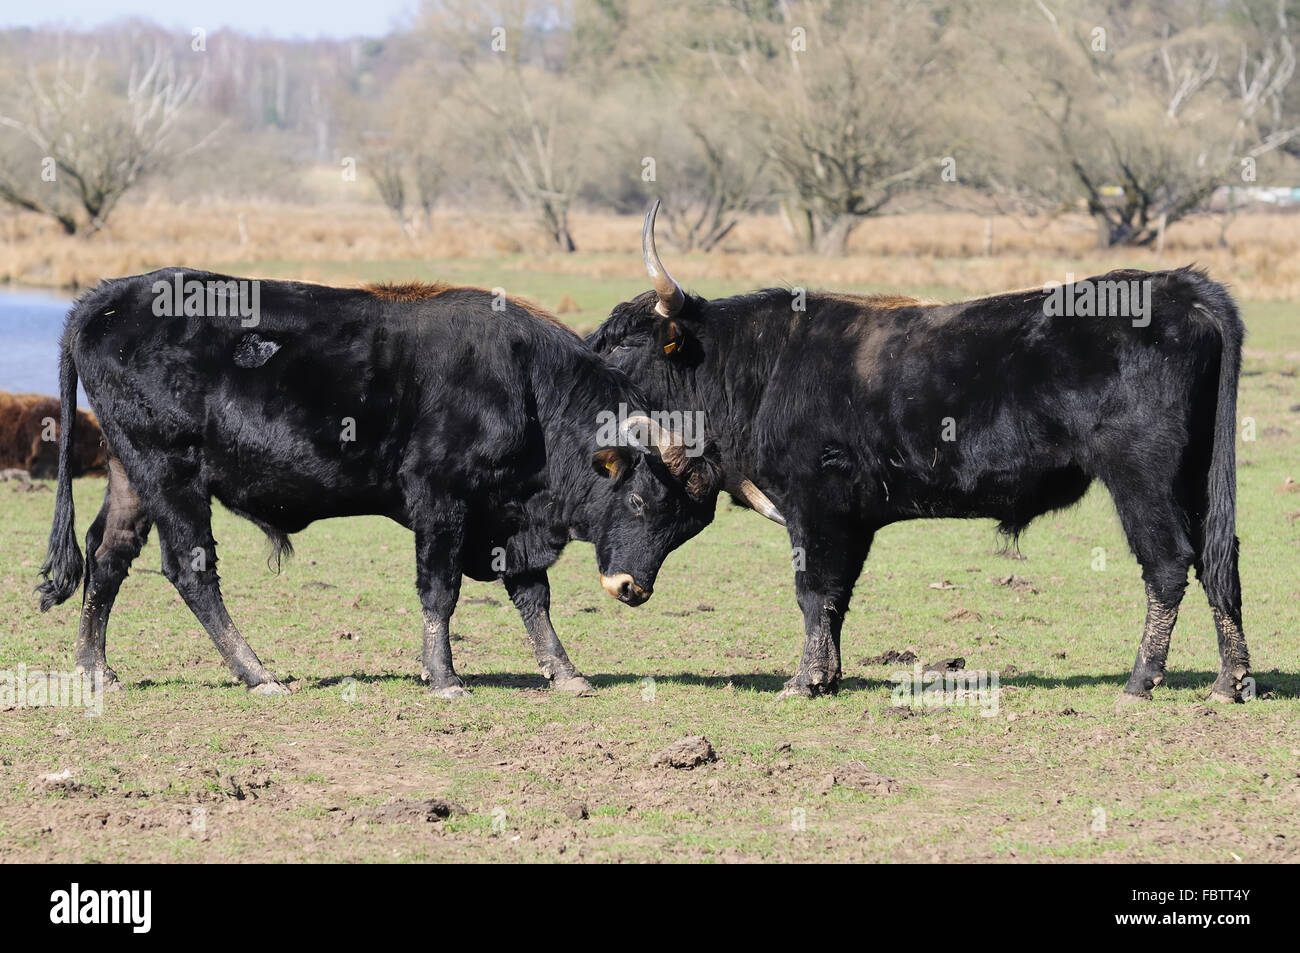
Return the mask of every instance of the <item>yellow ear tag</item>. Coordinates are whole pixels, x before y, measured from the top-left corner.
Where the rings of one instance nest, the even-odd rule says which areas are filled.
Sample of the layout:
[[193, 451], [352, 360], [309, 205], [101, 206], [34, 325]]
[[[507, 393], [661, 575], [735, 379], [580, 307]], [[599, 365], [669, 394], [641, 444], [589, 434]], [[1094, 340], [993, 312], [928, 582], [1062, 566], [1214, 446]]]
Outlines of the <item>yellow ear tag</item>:
[[608, 474], [613, 475], [615, 474], [617, 467], [613, 461], [606, 461], [605, 468]]
[[666, 355], [670, 355], [677, 349], [677, 342], [671, 341], [664, 345], [663, 350]]

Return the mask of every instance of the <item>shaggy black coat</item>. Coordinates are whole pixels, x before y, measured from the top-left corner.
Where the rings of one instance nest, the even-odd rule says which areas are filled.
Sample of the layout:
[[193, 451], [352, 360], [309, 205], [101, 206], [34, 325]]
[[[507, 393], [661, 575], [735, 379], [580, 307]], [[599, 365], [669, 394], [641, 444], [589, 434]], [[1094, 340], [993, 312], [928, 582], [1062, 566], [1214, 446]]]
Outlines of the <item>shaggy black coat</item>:
[[[875, 531], [895, 521], [929, 517], [992, 517], [1014, 538], [1037, 516], [1078, 501], [1094, 478], [1108, 486], [1145, 579], [1153, 613], [1176, 612], [1191, 565], [1196, 567], [1219, 623], [1223, 665], [1214, 693], [1240, 699], [1247, 673], [1235, 534], [1235, 405], [1244, 327], [1228, 291], [1196, 270], [1112, 272], [1090, 282], [1150, 282], [1150, 310], [1144, 319], [1054, 316], [1044, 288], [953, 304], [928, 304], [905, 298], [811, 293], [778, 288], [712, 301], [691, 295], [671, 318], [657, 313], [653, 291], [618, 306], [588, 341], [614, 365], [627, 372], [658, 407], [703, 411], [729, 479], [750, 478], [781, 510], [796, 550], [796, 583], [808, 633], [803, 662], [786, 690], [802, 695], [835, 689], [839, 676], [839, 627]], [[1143, 696], [1163, 678], [1163, 650], [1145, 643], [1126, 691]]]
[[580, 681], [545, 619], [546, 571], [571, 538], [593, 541], [601, 575], [627, 582], [617, 596], [633, 604], [648, 597], [663, 558], [712, 520], [718, 470], [706, 455], [690, 461], [690, 473], [673, 473], [653, 454], [595, 445], [599, 412], [646, 406], [624, 374], [604, 364], [577, 336], [534, 307], [480, 289], [427, 285], [341, 289], [295, 282], [262, 281], [256, 316], [157, 315], [159, 299], [177, 279], [216, 287], [235, 279], [184, 268], [104, 282], [79, 300], [68, 316], [61, 352], [63, 443], [55, 516], [41, 597], [43, 610], [70, 597], [82, 576], [67, 464], [79, 376], [101, 424], [110, 453], [110, 491], [86, 541], [90, 562], [77, 663], [104, 669], [103, 632], [116, 590], [151, 526], [158, 527], [166, 573], [204, 624], [233, 671], [251, 687], [274, 682], [231, 624], [220, 601], [210, 520], [211, 498], [263, 528], [279, 551], [291, 534], [324, 517], [379, 513], [416, 532], [417, 586], [426, 612], [426, 675], [438, 690], [459, 690], [446, 645], [446, 629], [463, 573], [479, 580], [504, 579], [527, 622], [544, 670], [555, 680]]

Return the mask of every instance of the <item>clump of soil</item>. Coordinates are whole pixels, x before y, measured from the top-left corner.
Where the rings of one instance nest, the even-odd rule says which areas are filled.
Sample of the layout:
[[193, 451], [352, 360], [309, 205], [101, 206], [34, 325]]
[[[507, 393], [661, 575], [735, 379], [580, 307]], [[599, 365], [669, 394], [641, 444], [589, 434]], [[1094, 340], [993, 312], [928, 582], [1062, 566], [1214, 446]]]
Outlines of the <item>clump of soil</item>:
[[830, 778], [831, 784], [825, 787], [838, 786], [847, 787], [878, 796], [883, 796], [901, 792], [902, 786], [896, 779], [879, 774], [868, 769], [860, 762], [854, 761], [838, 767]]
[[703, 764], [717, 761], [717, 756], [707, 738], [701, 735], [683, 738], [669, 745], [658, 753], [651, 762], [651, 767], [670, 767], [676, 769], [692, 769]]
[[69, 768], [62, 771], [43, 775], [30, 785], [28, 789], [35, 793], [58, 793], [65, 797], [87, 797], [94, 798], [98, 796], [97, 792], [92, 788], [81, 784], [74, 779]]
[[917, 655], [909, 650], [900, 651], [891, 649], [879, 655], [861, 659], [859, 664], [866, 665], [889, 665], [902, 663], [909, 664], [917, 660]]
[[978, 622], [982, 620], [982, 615], [977, 611], [965, 608], [957, 608], [945, 614], [944, 619], [949, 622]]
[[1037, 594], [1039, 590], [1028, 580], [1023, 577], [1013, 574], [1001, 577], [995, 579], [997, 585], [1011, 589], [1016, 592], [1032, 594]]
[[939, 674], [959, 671], [963, 670], [965, 666], [965, 659], [962, 657], [954, 657], [956, 658], [945, 659], [926, 664], [924, 671], [926, 673], [934, 672]]

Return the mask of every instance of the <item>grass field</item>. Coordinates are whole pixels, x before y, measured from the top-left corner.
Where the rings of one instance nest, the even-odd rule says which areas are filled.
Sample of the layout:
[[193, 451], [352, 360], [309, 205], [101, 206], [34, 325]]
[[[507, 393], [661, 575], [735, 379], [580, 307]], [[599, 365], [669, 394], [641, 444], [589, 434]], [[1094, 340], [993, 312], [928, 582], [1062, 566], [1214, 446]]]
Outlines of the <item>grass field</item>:
[[[289, 698], [254, 698], [232, 684], [204, 633], [160, 574], [152, 540], [123, 589], [109, 632], [109, 658], [128, 689], [108, 697], [101, 717], [61, 708], [0, 710], [0, 860], [454, 860], [1297, 861], [1300, 850], [1300, 495], [1284, 490], [1288, 476], [1300, 480], [1300, 336], [1289, 304], [1246, 303], [1249, 340], [1238, 415], [1255, 419], [1256, 441], [1238, 443], [1244, 613], [1260, 694], [1252, 704], [1219, 708], [1203, 702], [1218, 666], [1212, 620], [1199, 586], [1190, 587], [1173, 643], [1168, 683], [1150, 704], [1117, 712], [1112, 705], [1130, 671], [1143, 619], [1142, 585], [1107, 495], [1095, 489], [1076, 509], [1042, 519], [1022, 539], [1023, 562], [1003, 555], [991, 522], [915, 521], [880, 533], [844, 630], [845, 686], [834, 699], [778, 702], [774, 695], [797, 664], [803, 634], [781, 528], [723, 502], [715, 524], [669, 559], [648, 605], [629, 610], [600, 591], [591, 548], [574, 544], [552, 572], [554, 620], [572, 658], [599, 690], [587, 699], [549, 694], [502, 586], [467, 583], [453, 624], [455, 663], [475, 693], [452, 704], [431, 699], [417, 680], [420, 631], [410, 534], [380, 518], [322, 522], [295, 539], [298, 555], [273, 576], [259, 532], [223, 511], [215, 519], [227, 605], [252, 645], [294, 692]], [[31, 595], [48, 532], [54, 494], [0, 483], [0, 668], [69, 669], [79, 599], [41, 616]], [[553, 307], [564, 293], [580, 302], [574, 326], [592, 327], [615, 301], [644, 289], [642, 277], [575, 277], [498, 259], [312, 265], [330, 274], [370, 280], [418, 275], [506, 287]], [[912, 710], [891, 705], [893, 666], [869, 660], [889, 650], [913, 650], [924, 662], [963, 656], [967, 668], [999, 671], [1002, 690], [995, 716], [968, 706]], [[651, 765], [656, 753], [679, 738], [704, 734], [718, 760], [689, 771]], [[83, 535], [104, 491], [102, 480], [76, 481], [78, 529]], [[300, 262], [231, 262], [240, 273], [301, 274]], [[421, 800], [444, 799], [463, 809], [431, 821]], [[755, 283], [691, 281], [712, 295]]]

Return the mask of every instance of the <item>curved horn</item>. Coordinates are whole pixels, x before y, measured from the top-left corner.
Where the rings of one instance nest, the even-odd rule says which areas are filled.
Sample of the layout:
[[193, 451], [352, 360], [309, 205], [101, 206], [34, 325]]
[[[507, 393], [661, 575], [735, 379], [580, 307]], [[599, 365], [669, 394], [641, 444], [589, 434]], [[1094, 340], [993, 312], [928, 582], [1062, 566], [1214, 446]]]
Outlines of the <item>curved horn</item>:
[[[685, 468], [687, 457], [683, 439], [676, 432], [661, 426], [649, 416], [641, 414], [627, 417], [620, 428], [628, 442], [644, 452], [656, 451], [674, 475], [680, 475]], [[644, 428], [651, 446], [647, 447], [636, 435]]]
[[786, 525], [786, 521], [779, 511], [766, 495], [754, 484], [747, 479], [742, 478], [738, 480], [728, 479], [727, 490], [731, 493], [744, 499], [752, 509], [769, 519], [783, 526]]
[[645, 219], [642, 238], [643, 254], [646, 268], [658, 298], [656, 310], [661, 316], [670, 318], [680, 311], [685, 302], [685, 295], [681, 288], [665, 269], [658, 254], [655, 242], [654, 231], [656, 216], [661, 204], [660, 200], [656, 199]]
[[640, 428], [646, 427], [649, 434], [649, 427], [653, 425], [653, 421], [648, 416], [642, 415], [634, 415], [625, 418], [619, 428], [622, 436], [629, 444], [643, 453], [651, 452], [650, 448], [643, 443], [639, 437]]

